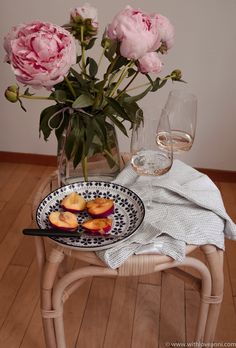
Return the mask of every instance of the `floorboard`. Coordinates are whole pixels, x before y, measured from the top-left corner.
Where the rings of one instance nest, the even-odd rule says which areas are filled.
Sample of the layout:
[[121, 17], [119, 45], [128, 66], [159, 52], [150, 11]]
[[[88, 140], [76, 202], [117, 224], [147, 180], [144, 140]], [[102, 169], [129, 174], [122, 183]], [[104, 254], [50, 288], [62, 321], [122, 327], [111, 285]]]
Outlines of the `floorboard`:
[[158, 348], [159, 330], [160, 304], [160, 298], [161, 290], [160, 286], [156, 286], [142, 283], [138, 285], [137, 294], [137, 298], [135, 310], [134, 325], [133, 329], [132, 342], [132, 348]]
[[[199, 302], [199, 294], [188, 285], [167, 272], [152, 275], [129, 278], [99, 278], [89, 279], [78, 289], [71, 296], [66, 303], [64, 312], [66, 337], [68, 348], [151, 348], [166, 347], [166, 342], [193, 342]], [[0, 348], [44, 348], [43, 333], [40, 314], [38, 269], [35, 261], [34, 238], [23, 236], [22, 229], [32, 225], [31, 210], [34, 197], [40, 184], [55, 168], [39, 165], [8, 163], [0, 163], [0, 219], [1, 223], [0, 236]], [[236, 242], [227, 240], [224, 266], [225, 278], [225, 285], [224, 298], [217, 329], [216, 342], [220, 343], [231, 343], [236, 342]], [[232, 219], [236, 222], [236, 183], [216, 182], [221, 192], [226, 209]], [[203, 260], [202, 255], [199, 250], [194, 253], [197, 258]]]

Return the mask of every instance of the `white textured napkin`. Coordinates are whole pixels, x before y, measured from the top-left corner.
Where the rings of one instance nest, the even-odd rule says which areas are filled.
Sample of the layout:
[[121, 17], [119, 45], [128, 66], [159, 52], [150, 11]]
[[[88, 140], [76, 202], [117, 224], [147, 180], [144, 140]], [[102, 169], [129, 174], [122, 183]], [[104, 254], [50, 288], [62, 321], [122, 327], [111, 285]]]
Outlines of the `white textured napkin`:
[[[115, 246], [103, 251], [98, 251], [97, 254], [110, 268], [117, 268], [130, 256], [135, 253], [162, 253], [170, 256], [174, 259], [180, 261], [184, 260], [186, 244], [202, 245], [207, 244], [212, 244], [224, 250], [224, 237], [236, 240], [236, 226], [226, 212], [219, 190], [211, 180], [207, 176], [178, 160], [175, 160], [169, 173], [161, 177], [152, 177], [152, 209], [146, 211], [145, 217], [143, 223], [131, 238]], [[149, 177], [143, 176], [139, 176], [135, 173], [129, 164], [118, 176], [115, 181], [117, 183], [127, 187], [137, 193], [146, 205], [150, 194], [148, 183]]]

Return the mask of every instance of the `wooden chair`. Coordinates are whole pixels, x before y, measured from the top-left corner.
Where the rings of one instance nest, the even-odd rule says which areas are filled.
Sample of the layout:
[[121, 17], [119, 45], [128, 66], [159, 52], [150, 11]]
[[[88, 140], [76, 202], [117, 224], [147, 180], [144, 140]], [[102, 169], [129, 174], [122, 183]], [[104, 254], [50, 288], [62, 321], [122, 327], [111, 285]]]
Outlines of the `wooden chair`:
[[[43, 237], [35, 237], [36, 252], [40, 274], [41, 310], [46, 348], [66, 348], [66, 344], [64, 332], [63, 309], [65, 302], [73, 292], [91, 276], [102, 277], [128, 277], [153, 273], [163, 271], [170, 272], [179, 278], [189, 283], [200, 292], [200, 303], [195, 338], [195, 342], [213, 343], [223, 295], [223, 283], [224, 279], [223, 268], [223, 251], [218, 249], [212, 245], [206, 245], [199, 247], [205, 256], [207, 264], [191, 256], [192, 251], [198, 246], [188, 245], [186, 251], [186, 257], [184, 262], [180, 263], [165, 255], [134, 255], [127, 260], [122, 266], [115, 270], [108, 267], [98, 258], [95, 252], [83, 251], [79, 251], [65, 247]], [[33, 210], [33, 217], [35, 217], [36, 208], [40, 202], [46, 195], [57, 187], [57, 176], [54, 172], [51, 177], [44, 181], [40, 187], [34, 201]], [[86, 265], [73, 270], [63, 268], [63, 261], [67, 258], [71, 258], [82, 260]], [[195, 277], [186, 271], [179, 268], [181, 266], [194, 269], [198, 272], [199, 277]], [[46, 244], [50, 244], [50, 251], [46, 252]]]

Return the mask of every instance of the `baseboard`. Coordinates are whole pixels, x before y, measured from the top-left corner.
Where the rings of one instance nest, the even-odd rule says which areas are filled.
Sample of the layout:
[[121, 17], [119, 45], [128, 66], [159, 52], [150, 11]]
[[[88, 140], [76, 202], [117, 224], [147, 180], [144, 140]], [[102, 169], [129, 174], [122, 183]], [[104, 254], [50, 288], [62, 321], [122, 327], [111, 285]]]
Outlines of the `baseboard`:
[[214, 169], [200, 168], [195, 168], [199, 171], [207, 175], [215, 182], [236, 182], [236, 171], [231, 171]]
[[37, 165], [56, 166], [57, 164], [57, 157], [52, 155], [33, 154], [31, 153], [24, 153], [10, 152], [0, 151], [0, 162], [7, 162], [31, 164]]
[[[56, 166], [57, 164], [57, 160], [56, 156], [50, 155], [35, 154], [27, 153], [8, 152], [0, 151], [0, 162], [7, 162], [22, 163], [40, 165], [52, 166]], [[196, 169], [205, 174], [209, 176], [213, 181], [230, 182], [236, 182], [236, 171], [232, 171], [213, 169], [200, 168], [196, 168]]]

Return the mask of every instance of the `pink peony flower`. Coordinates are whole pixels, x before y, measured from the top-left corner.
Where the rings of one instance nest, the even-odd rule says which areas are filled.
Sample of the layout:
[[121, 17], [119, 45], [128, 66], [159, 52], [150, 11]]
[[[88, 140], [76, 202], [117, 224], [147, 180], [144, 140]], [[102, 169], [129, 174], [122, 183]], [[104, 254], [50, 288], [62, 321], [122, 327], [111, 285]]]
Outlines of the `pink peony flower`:
[[173, 46], [174, 40], [174, 34], [175, 34], [173, 25], [171, 23], [168, 18], [160, 14], [155, 14], [154, 13], [153, 18], [156, 18], [158, 22], [158, 28], [160, 35], [161, 42], [165, 44], [167, 50], [168, 50]]
[[148, 52], [142, 57], [138, 60], [138, 64], [140, 72], [145, 73], [151, 73], [151, 72], [155, 73], [159, 73], [162, 69], [163, 64], [159, 58], [158, 54], [155, 52]]
[[10, 63], [17, 80], [22, 83], [27, 85], [31, 85], [36, 88], [43, 87], [49, 88], [62, 81], [67, 74], [71, 66], [76, 63], [76, 47], [74, 39], [68, 31], [59, 26], [53, 25], [53, 24], [36, 21], [28, 24], [23, 24], [12, 28], [11, 32], [4, 38], [4, 47], [7, 53], [6, 60]]
[[71, 10], [70, 14], [72, 19], [76, 20], [76, 17], [80, 17], [84, 20], [87, 19], [91, 19], [91, 23], [94, 28], [98, 28], [98, 18], [97, 9], [91, 6], [90, 4], [86, 3], [81, 7], [78, 7], [72, 10]]
[[132, 59], [138, 59], [146, 54], [145, 53], [157, 50], [161, 45], [160, 35], [158, 29], [158, 19], [149, 15], [145, 13], [140, 10], [135, 10], [128, 6], [126, 8], [116, 15], [112, 22], [108, 25], [107, 30], [107, 36], [111, 39], [120, 41], [120, 51], [121, 55], [127, 58]]

